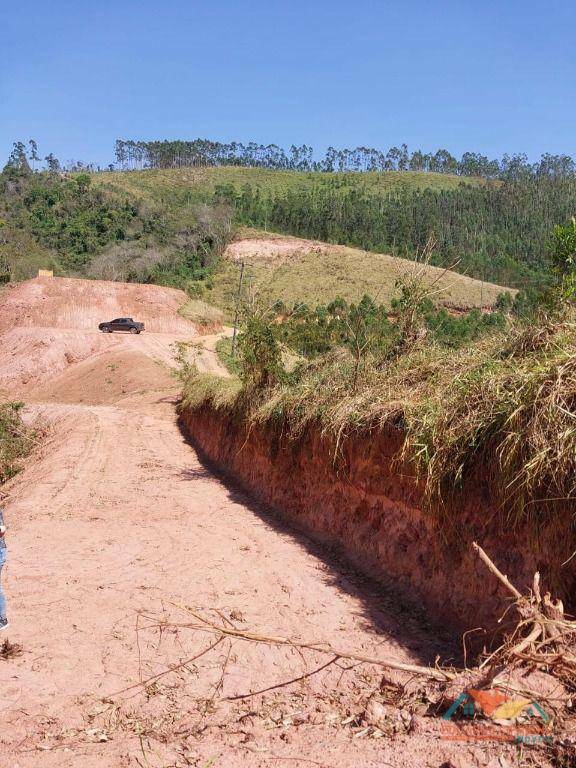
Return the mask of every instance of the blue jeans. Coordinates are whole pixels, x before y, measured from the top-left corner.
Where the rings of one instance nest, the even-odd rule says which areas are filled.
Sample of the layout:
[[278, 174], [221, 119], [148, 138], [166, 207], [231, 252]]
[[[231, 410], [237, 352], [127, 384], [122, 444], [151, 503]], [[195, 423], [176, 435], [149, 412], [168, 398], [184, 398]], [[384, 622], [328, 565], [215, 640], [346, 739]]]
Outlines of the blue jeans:
[[[0, 619], [6, 619], [6, 603], [5, 596], [1, 584], [1, 579], [0, 582]], [[6, 561], [7, 551], [6, 547], [0, 547], [0, 580], [2, 568]]]

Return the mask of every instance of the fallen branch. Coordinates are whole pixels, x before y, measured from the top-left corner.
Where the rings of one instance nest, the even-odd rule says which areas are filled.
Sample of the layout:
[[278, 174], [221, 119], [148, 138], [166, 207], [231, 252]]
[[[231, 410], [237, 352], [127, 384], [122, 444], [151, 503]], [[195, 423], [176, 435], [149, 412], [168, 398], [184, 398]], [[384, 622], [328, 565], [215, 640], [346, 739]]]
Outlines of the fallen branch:
[[304, 680], [309, 678], [332, 665], [338, 660], [338, 657], [333, 657], [332, 659], [313, 670], [296, 677], [280, 683], [275, 684], [259, 690], [237, 695], [225, 697], [226, 701], [234, 701], [248, 698], [275, 690]]
[[[303, 642], [280, 636], [260, 634], [216, 625], [193, 611], [189, 606], [173, 603], [177, 607], [197, 618], [198, 624], [167, 622], [163, 621], [157, 622], [159, 626], [166, 626], [186, 628], [209, 632], [221, 636], [228, 636], [251, 642], [304, 649], [345, 659], [356, 661], [423, 676], [443, 682], [453, 680], [456, 675], [451, 671], [400, 662], [393, 659], [380, 658], [363, 655], [336, 648], [328, 642]], [[147, 619], [154, 621], [153, 617], [148, 616]]]
[[481, 547], [475, 542], [473, 542], [472, 547], [478, 554], [480, 558], [488, 568], [501, 582], [516, 599], [522, 599], [522, 594], [512, 585], [507, 576], [503, 574], [496, 566]]
[[[541, 595], [539, 573], [535, 574], [531, 591], [524, 596], [475, 541], [472, 547], [487, 568], [515, 599], [509, 606], [517, 611], [519, 619], [513, 631], [507, 635], [501, 646], [476, 667], [466, 671], [483, 675], [483, 684], [541, 699], [542, 695], [525, 690], [506, 678], [514, 667], [521, 666], [531, 669], [541, 669], [553, 675], [572, 690], [576, 690], [576, 622], [565, 619], [563, 602], [552, 600], [550, 594]], [[226, 638], [230, 638], [273, 646], [286, 646], [300, 651], [306, 650], [331, 656], [330, 660], [311, 672], [266, 688], [226, 698], [232, 700], [244, 699], [286, 686], [307, 678], [341, 659], [378, 666], [445, 683], [456, 680], [463, 670], [445, 669], [406, 663], [389, 658], [375, 657], [338, 648], [326, 641], [305, 642], [278, 635], [272, 635], [236, 628], [225, 616], [218, 612], [222, 624], [216, 624], [186, 605], [171, 603], [175, 607], [194, 617], [195, 622], [175, 622], [143, 614], [151, 622], [150, 626], [189, 629], [216, 635], [217, 639], [208, 648], [184, 662], [118, 692], [120, 693], [143, 686], [185, 666], [214, 648]], [[221, 686], [226, 664], [214, 692], [214, 696]], [[485, 674], [481, 671], [487, 668], [492, 671]], [[561, 695], [554, 700], [563, 700]], [[229, 648], [226, 662], [230, 655]]]
[[205, 649], [184, 661], [170, 667], [168, 669], [147, 678], [141, 681], [108, 695], [110, 697], [122, 694], [135, 689], [148, 686], [151, 683], [156, 681], [162, 677], [185, 667], [189, 664], [201, 657], [215, 648], [224, 639], [222, 636]]

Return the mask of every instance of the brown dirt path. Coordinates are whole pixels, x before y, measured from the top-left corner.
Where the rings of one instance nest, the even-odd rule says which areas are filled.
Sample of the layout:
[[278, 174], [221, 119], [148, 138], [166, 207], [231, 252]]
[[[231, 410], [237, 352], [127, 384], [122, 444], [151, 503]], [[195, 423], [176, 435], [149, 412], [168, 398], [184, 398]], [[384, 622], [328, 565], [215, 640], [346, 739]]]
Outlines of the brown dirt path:
[[[86, 355], [61, 366], [61, 356], [80, 347], [89, 329], [77, 331], [61, 324], [53, 329], [42, 360], [57, 360], [51, 375], [49, 363], [26, 385], [16, 375], [4, 377], [12, 394], [26, 389], [29, 417], [47, 425], [46, 435], [24, 472], [8, 485], [9, 562], [5, 574], [11, 624], [8, 639], [22, 645], [23, 655], [0, 662], [0, 768], [130, 767], [159, 768], [194, 766], [442, 766], [494, 766], [503, 749], [471, 744], [455, 745], [440, 739], [438, 720], [415, 718], [409, 731], [388, 739], [363, 729], [360, 716], [369, 695], [381, 686], [382, 670], [337, 662], [300, 681], [259, 695], [233, 701], [225, 700], [311, 673], [329, 660], [325, 656], [227, 640], [200, 656], [216, 638], [181, 627], [157, 628], [161, 617], [182, 624], [190, 617], [176, 605], [187, 605], [215, 620], [246, 629], [316, 641], [325, 639], [360, 653], [391, 656], [404, 661], [430, 661], [445, 649], [426, 624], [396, 602], [395, 595], [360, 578], [323, 550], [278, 523], [268, 512], [206, 469], [178, 427], [175, 410], [179, 388], [162, 357], [181, 331], [133, 338], [98, 337]], [[12, 352], [14, 365], [28, 372], [26, 345]], [[0, 311], [8, 339], [13, 335], [5, 305]], [[57, 297], [57, 280], [50, 285], [51, 297]]]

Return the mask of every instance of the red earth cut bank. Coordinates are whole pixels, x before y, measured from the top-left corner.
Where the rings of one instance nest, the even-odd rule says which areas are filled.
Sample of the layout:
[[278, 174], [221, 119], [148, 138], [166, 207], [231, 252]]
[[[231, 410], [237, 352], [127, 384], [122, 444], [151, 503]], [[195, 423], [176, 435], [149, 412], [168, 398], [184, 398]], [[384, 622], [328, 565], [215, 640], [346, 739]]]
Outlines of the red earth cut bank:
[[[375, 578], [397, 579], [398, 587], [419, 598], [433, 619], [459, 633], [474, 628], [494, 626], [509, 604], [509, 598], [472, 550], [471, 543], [477, 540], [519, 588], [529, 588], [535, 571], [540, 570], [545, 586], [570, 604], [575, 575], [574, 560], [561, 568], [561, 564], [570, 557], [568, 529], [571, 521], [558, 517], [541, 527], [536, 540], [534, 527], [506, 528], [502, 514], [483, 488], [481, 478], [471, 478], [457, 514], [457, 529], [440, 531], [433, 511], [424, 512], [422, 488], [412, 475], [394, 462], [404, 438], [400, 429], [375, 430], [347, 438], [339, 448], [336, 462], [334, 441], [311, 428], [298, 440], [287, 439], [268, 426], [248, 425], [227, 413], [202, 406], [182, 409], [181, 419], [197, 450], [298, 529], [342, 552], [358, 569]], [[487, 642], [487, 636], [479, 632], [480, 643]]]

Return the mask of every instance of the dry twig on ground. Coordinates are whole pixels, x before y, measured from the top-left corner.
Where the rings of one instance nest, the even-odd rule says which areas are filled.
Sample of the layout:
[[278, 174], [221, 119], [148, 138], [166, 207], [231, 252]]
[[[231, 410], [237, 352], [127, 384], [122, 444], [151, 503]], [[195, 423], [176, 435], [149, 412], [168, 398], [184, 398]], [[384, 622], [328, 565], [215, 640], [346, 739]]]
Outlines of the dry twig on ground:
[[[449, 670], [424, 666], [409, 664], [390, 659], [367, 656], [336, 648], [330, 642], [302, 642], [281, 636], [269, 635], [237, 629], [215, 624], [193, 610], [189, 606], [174, 604], [178, 608], [187, 612], [196, 619], [197, 623], [177, 623], [161, 620], [157, 622], [158, 626], [179, 627], [212, 633], [222, 637], [226, 636], [233, 637], [246, 641], [262, 643], [270, 645], [282, 645], [300, 649], [305, 649], [332, 656], [338, 659], [342, 658], [411, 673], [437, 680], [441, 682], [447, 682], [455, 677], [455, 673]], [[153, 617], [146, 617], [153, 621]]]

